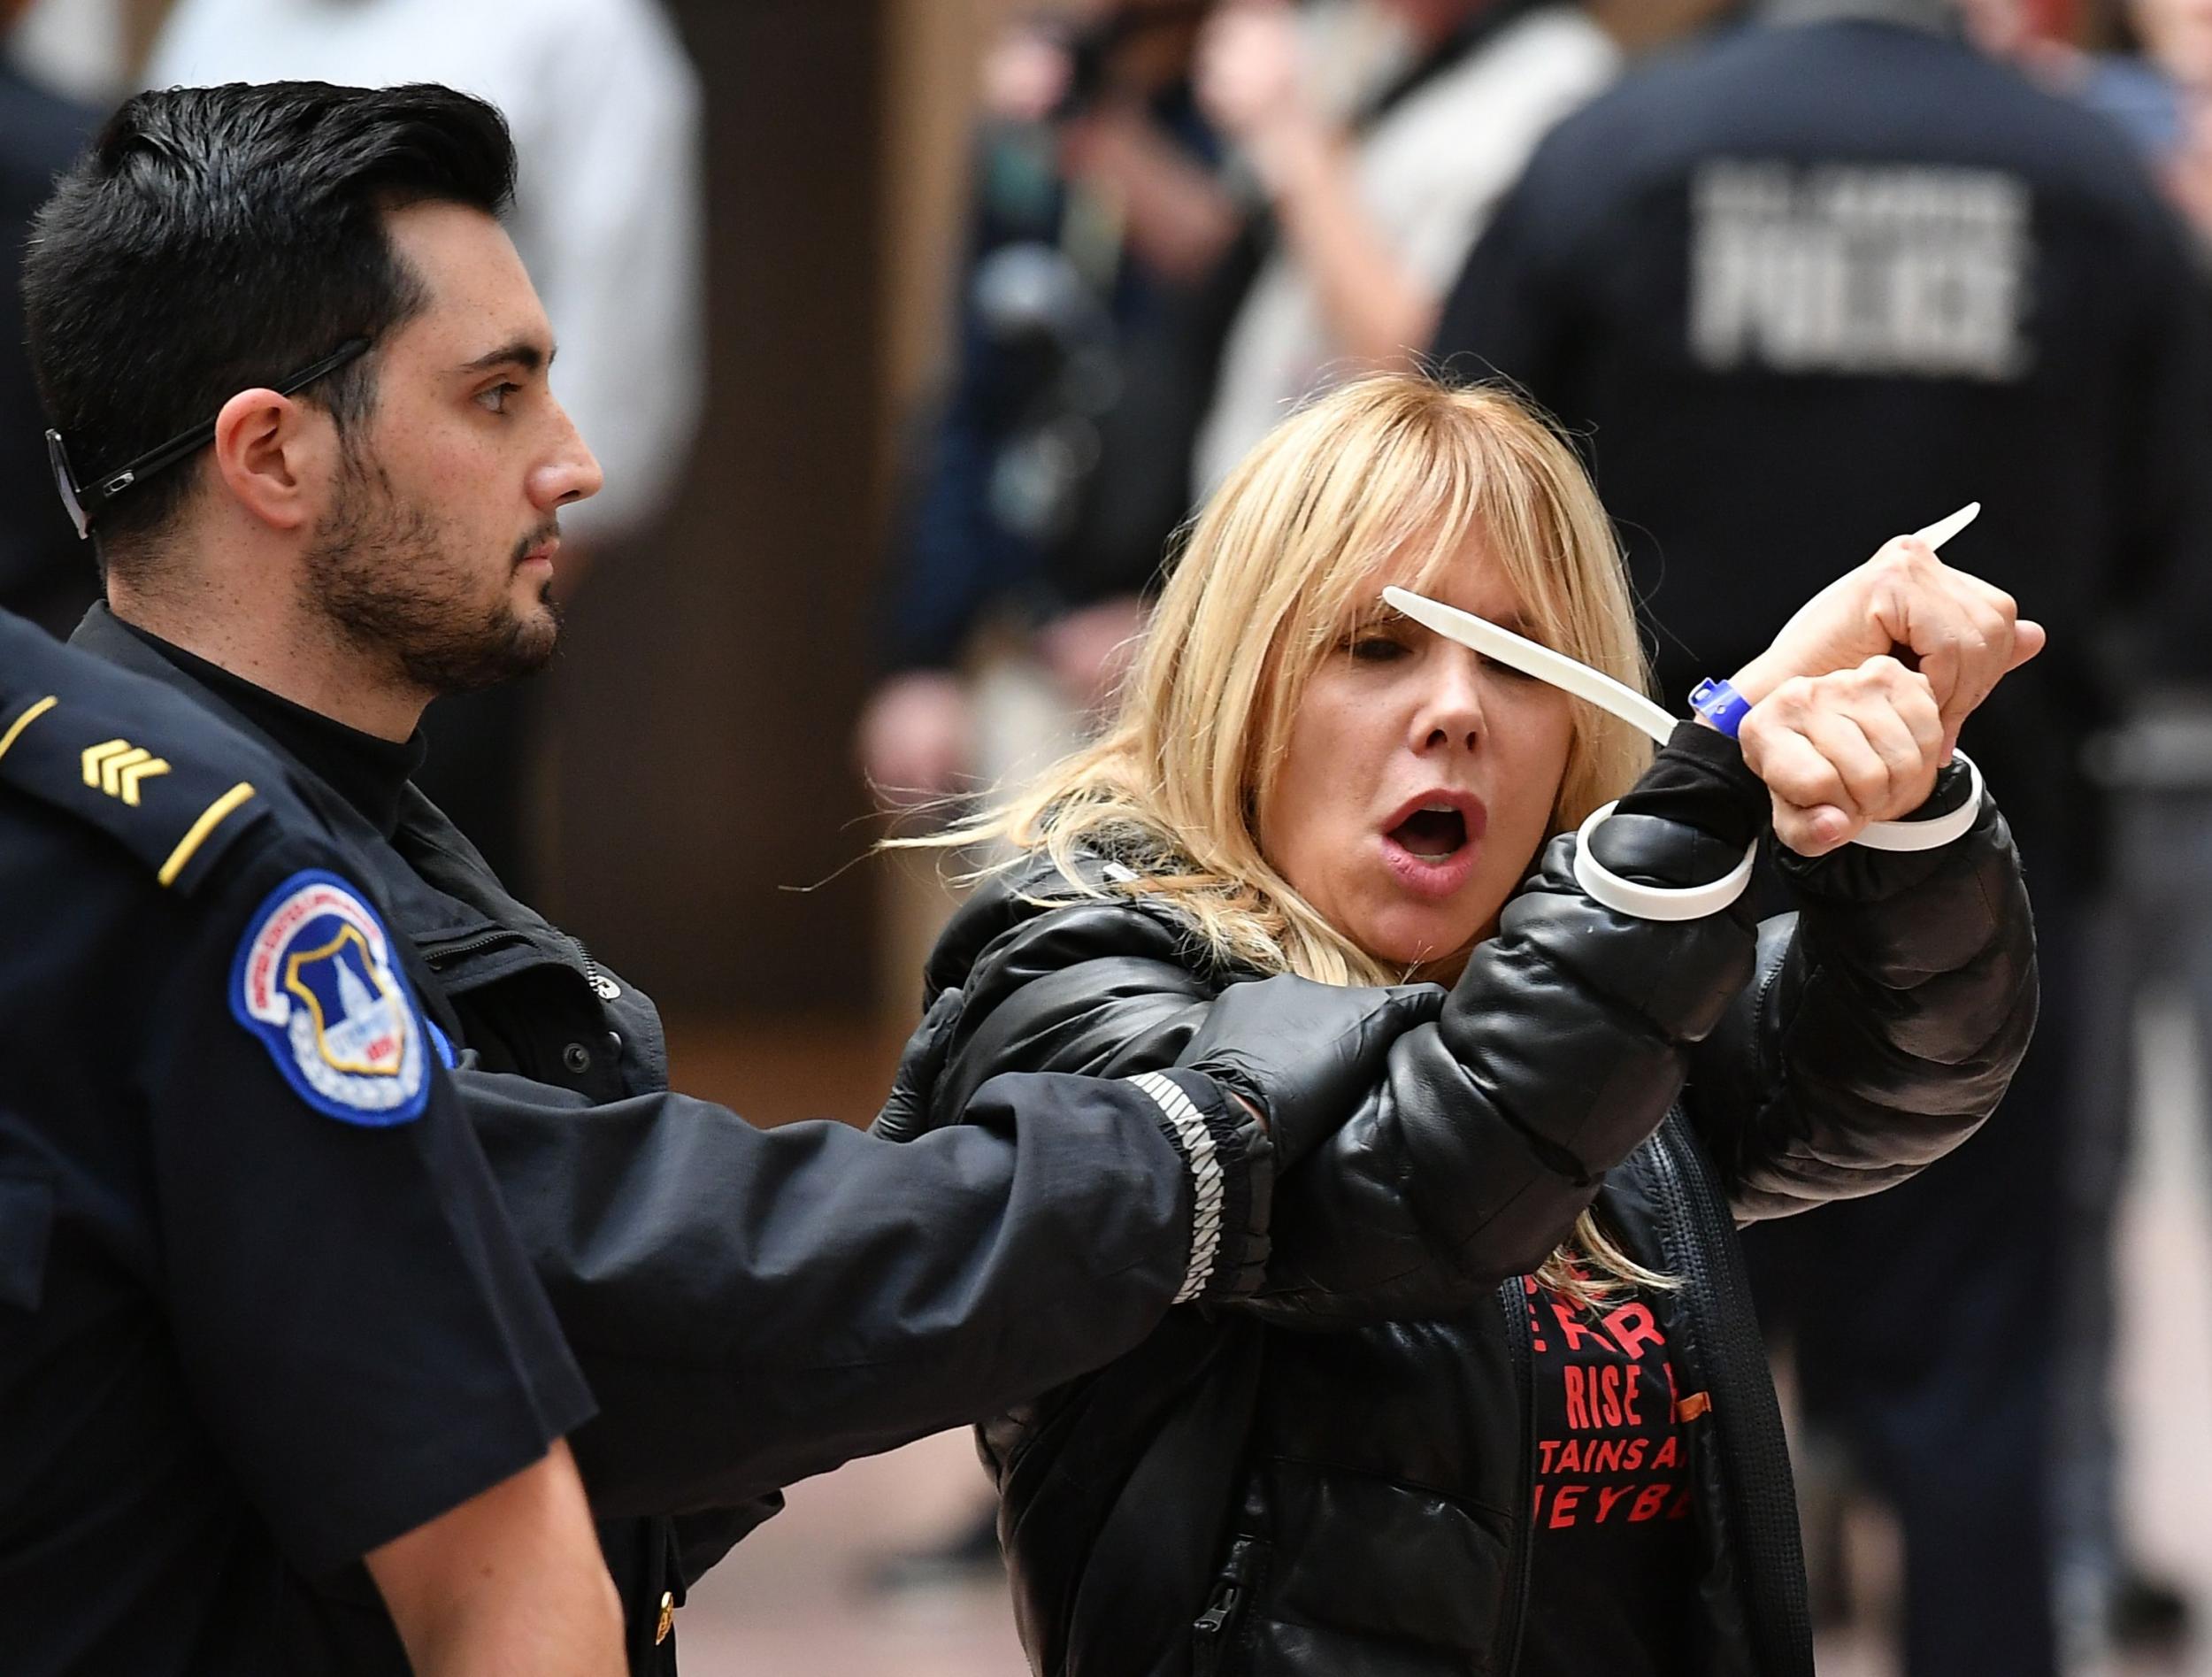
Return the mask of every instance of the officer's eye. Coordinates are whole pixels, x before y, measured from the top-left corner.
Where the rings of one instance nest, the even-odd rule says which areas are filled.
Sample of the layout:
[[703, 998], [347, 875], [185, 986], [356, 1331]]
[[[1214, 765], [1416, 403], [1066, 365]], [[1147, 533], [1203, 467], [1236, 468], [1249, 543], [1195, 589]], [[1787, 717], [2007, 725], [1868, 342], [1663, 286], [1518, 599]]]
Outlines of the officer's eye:
[[495, 413], [505, 413], [511, 396], [520, 393], [522, 387], [512, 381], [501, 381], [478, 393], [474, 399], [480, 405]]

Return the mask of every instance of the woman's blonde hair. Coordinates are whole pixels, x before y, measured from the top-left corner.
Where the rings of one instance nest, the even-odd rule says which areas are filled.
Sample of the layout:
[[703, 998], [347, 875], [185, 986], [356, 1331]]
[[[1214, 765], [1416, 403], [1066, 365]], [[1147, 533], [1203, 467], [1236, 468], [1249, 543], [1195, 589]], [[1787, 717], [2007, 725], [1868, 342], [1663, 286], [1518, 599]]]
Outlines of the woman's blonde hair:
[[[1338, 983], [1390, 983], [1406, 977], [1358, 947], [1302, 897], [1263, 854], [1256, 819], [1279, 769], [1307, 683], [1319, 662], [1375, 604], [1383, 567], [1418, 592], [1479, 537], [1518, 596], [1525, 633], [1642, 691], [1648, 684], [1621, 556], [1610, 523], [1571, 446], [1521, 400], [1495, 387], [1448, 388], [1422, 375], [1379, 374], [1333, 388], [1286, 419], [1230, 474], [1196, 519], [1103, 735], [978, 819], [923, 843], [1004, 842], [1021, 853], [1045, 851], [1075, 892], [1097, 892], [1074, 858], [1079, 850], [1103, 850], [1133, 865], [1137, 877], [1111, 889], [1171, 899], [1224, 963]], [[1648, 761], [1650, 746], [1638, 729], [1579, 704], [1551, 827], [1563, 831], [1626, 788]], [[1657, 1282], [1617, 1252], [1586, 1213], [1575, 1243], [1601, 1271]], [[1557, 1254], [1545, 1277], [1574, 1287]]]

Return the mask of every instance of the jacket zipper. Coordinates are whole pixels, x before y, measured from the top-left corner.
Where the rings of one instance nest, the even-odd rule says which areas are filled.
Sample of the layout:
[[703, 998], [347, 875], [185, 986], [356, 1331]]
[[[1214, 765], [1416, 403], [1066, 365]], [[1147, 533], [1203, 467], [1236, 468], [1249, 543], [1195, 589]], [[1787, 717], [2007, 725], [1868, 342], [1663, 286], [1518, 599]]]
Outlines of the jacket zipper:
[[1731, 1503], [1728, 1524], [1747, 1586], [1747, 1613], [1760, 1672], [1812, 1673], [1812, 1639], [1797, 1506], [1779, 1412], [1753, 1326], [1753, 1376], [1743, 1376], [1717, 1335], [1723, 1323], [1755, 1324], [1756, 1319], [1730, 1211], [1708, 1165], [1679, 1132], [1680, 1118], [1671, 1115], [1656, 1134], [1652, 1156], [1662, 1199], [1671, 1210], [1668, 1223], [1681, 1235], [1673, 1255], [1685, 1285], [1685, 1298], [1704, 1327], [1701, 1376], [1712, 1395], [1715, 1442]]
[[426, 963], [434, 969], [442, 969], [457, 959], [511, 941], [524, 941], [521, 934], [508, 928], [495, 928], [423, 953]]
[[1205, 1608], [1192, 1623], [1194, 1647], [1192, 1666], [1194, 1677], [1214, 1677], [1227, 1652], [1231, 1636], [1249, 1584], [1258, 1545], [1249, 1537], [1234, 1539], [1225, 1574], [1219, 1577]]
[[1194, 1629], [1199, 1639], [1198, 1658], [1194, 1668], [1199, 1677], [1210, 1677], [1217, 1669], [1225, 1642], [1225, 1633], [1235, 1614], [1241, 1597], [1240, 1587], [1233, 1580], [1225, 1580], [1218, 1585], [1205, 1611], [1194, 1621]]
[[[496, 927], [489, 931], [475, 935], [423, 954], [425, 961], [434, 970], [441, 970], [459, 958], [511, 942], [529, 942], [526, 935], [512, 928]], [[564, 934], [575, 951], [587, 981], [595, 995], [603, 995], [603, 988], [613, 988], [580, 939]]]
[[1510, 1581], [1507, 1620], [1500, 1643], [1507, 1656], [1499, 1669], [1509, 1677], [1518, 1665], [1531, 1581], [1536, 1446], [1536, 1380], [1526, 1290], [1523, 1279], [1516, 1276], [1501, 1284], [1500, 1297], [1505, 1315], [1509, 1351], [1518, 1391], [1519, 1433], [1523, 1447], [1507, 1575]]
[[595, 963], [582, 941], [572, 934], [565, 934], [574, 948], [581, 962], [588, 984], [597, 996], [603, 1000], [611, 999], [620, 992]]

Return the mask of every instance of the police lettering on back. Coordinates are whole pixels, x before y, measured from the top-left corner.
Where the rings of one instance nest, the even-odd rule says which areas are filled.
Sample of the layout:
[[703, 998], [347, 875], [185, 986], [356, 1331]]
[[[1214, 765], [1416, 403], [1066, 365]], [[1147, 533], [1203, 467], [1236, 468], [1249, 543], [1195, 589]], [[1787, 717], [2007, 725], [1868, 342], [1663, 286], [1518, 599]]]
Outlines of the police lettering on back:
[[2028, 370], [2030, 349], [2022, 329], [2031, 274], [2030, 193], [2024, 181], [2001, 171], [1952, 166], [1836, 165], [1801, 167], [1786, 162], [1717, 158], [1698, 168], [1691, 190], [1689, 349], [1698, 362], [1714, 372], [1758, 367], [1781, 373], [2016, 381]]

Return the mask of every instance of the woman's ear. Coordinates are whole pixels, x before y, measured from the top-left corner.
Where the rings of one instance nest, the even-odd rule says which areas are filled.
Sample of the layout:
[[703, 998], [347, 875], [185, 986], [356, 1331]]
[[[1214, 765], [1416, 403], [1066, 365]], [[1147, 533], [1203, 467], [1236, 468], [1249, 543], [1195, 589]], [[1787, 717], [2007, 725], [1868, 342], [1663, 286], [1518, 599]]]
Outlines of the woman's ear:
[[214, 474], [226, 494], [257, 519], [278, 530], [294, 530], [309, 523], [319, 514], [335, 459], [334, 427], [328, 416], [266, 388], [241, 391], [224, 404], [217, 417], [213, 442]]

